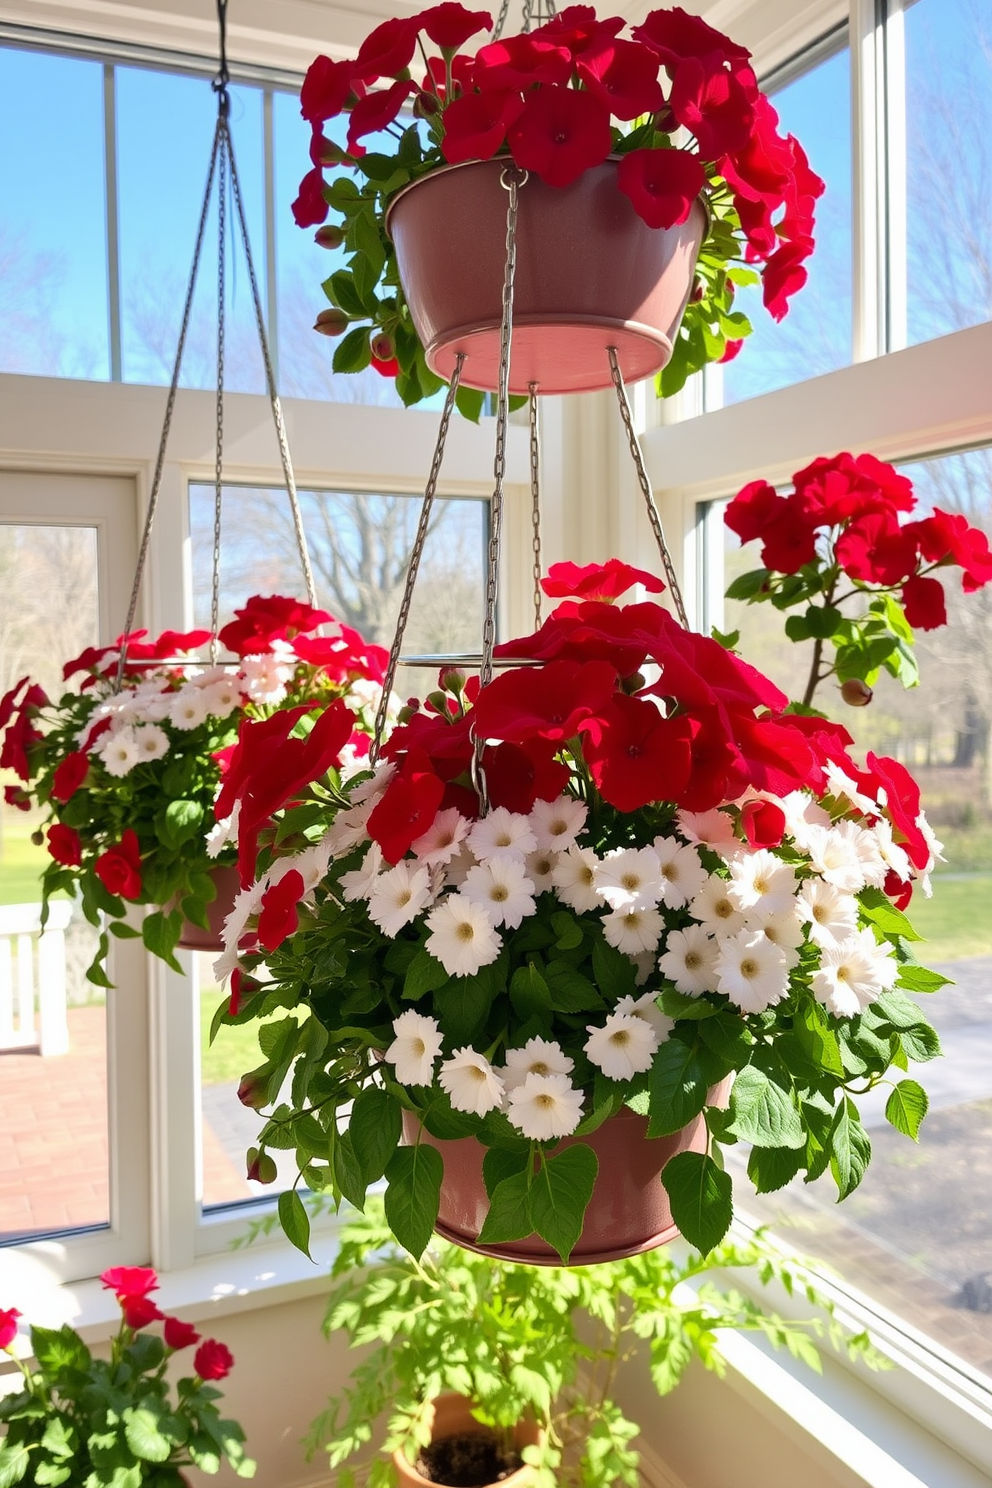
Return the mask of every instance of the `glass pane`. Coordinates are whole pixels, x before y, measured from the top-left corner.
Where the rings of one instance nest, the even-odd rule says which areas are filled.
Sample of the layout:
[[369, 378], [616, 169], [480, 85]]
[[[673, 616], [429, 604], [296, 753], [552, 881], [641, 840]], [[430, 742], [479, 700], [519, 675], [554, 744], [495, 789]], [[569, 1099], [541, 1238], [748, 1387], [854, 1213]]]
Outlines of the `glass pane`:
[[849, 365], [852, 359], [852, 155], [850, 108], [850, 53], [846, 47], [773, 95], [782, 133], [792, 133], [801, 141], [813, 168], [825, 181], [827, 189], [816, 205], [816, 250], [807, 262], [809, 280], [794, 298], [784, 320], [777, 324], [762, 306], [760, 287], [740, 289], [736, 305], [748, 315], [754, 329], [737, 358], [723, 367], [723, 401], [729, 404]]
[[[96, 950], [96, 933], [72, 901], [62, 896], [52, 901], [50, 929], [40, 934], [38, 879], [48, 860], [47, 851], [33, 840], [40, 819], [4, 805], [0, 809], [0, 1243], [34, 1234], [106, 1225], [109, 1218], [106, 995], [86, 981], [84, 973]], [[0, 694], [26, 673], [37, 679], [54, 698], [61, 694], [60, 660], [98, 641], [97, 533], [90, 527], [0, 526]], [[3, 784], [15, 783], [5, 771]]]
[[[946, 1058], [911, 1071], [929, 1092], [930, 1109], [916, 1146], [884, 1120], [887, 1086], [858, 1101], [874, 1149], [871, 1164], [861, 1186], [839, 1207], [829, 1176], [810, 1186], [796, 1181], [778, 1193], [760, 1196], [750, 1188], [740, 1147], [727, 1151], [742, 1212], [782, 1230], [800, 1251], [820, 1256], [848, 1282], [977, 1368], [992, 1375], [992, 1299], [986, 1206], [975, 1198], [990, 1191], [992, 1138], [992, 687], [992, 597], [987, 590], [962, 595], [957, 569], [949, 569], [946, 585], [949, 625], [916, 635], [922, 685], [908, 693], [883, 672], [869, 708], [848, 708], [824, 687], [815, 702], [850, 730], [861, 758], [869, 748], [902, 760], [920, 783], [924, 808], [943, 845], [947, 862], [938, 864], [930, 900], [917, 891], [907, 913], [924, 940], [918, 956], [955, 983], [921, 1002], [940, 1035]], [[905, 466], [922, 506], [960, 512], [992, 535], [992, 451], [984, 450]], [[726, 602], [724, 629], [740, 628], [742, 654], [771, 675], [793, 697], [801, 695], [810, 662], [803, 649], [782, 638], [783, 616], [769, 607]], [[727, 531], [726, 580], [758, 565], [756, 546], [741, 547]]]
[[[119, 66], [116, 70], [123, 380], [166, 385], [171, 377], [216, 120], [217, 104], [208, 79]], [[264, 376], [249, 283], [233, 202], [228, 196], [225, 384], [231, 391], [263, 392]], [[231, 87], [231, 128], [257, 279], [264, 297], [265, 272], [262, 95], [258, 88]], [[217, 288], [218, 257], [217, 188], [215, 180], [180, 382], [184, 387], [209, 388], [216, 386]], [[167, 142], [167, 147], [149, 151], [149, 141]]]
[[907, 168], [907, 254], [908, 338], [912, 344], [992, 318], [992, 198], [988, 189], [992, 167], [992, 14], [985, 0], [918, 0], [905, 13]]
[[103, 64], [0, 46], [0, 168], [0, 372], [107, 380], [109, 376], [109, 337], [104, 172]]

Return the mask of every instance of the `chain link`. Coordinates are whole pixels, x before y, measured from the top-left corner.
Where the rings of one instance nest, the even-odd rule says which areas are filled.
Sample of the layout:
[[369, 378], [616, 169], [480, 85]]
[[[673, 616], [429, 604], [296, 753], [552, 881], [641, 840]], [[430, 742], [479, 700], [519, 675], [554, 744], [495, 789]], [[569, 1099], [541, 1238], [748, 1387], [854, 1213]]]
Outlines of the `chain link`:
[[678, 579], [666, 541], [640, 445], [634, 426], [628, 397], [619, 364], [615, 347], [607, 347], [612, 378], [617, 397], [621, 418], [623, 422], [649, 519], [659, 550], [678, 618], [685, 629], [690, 628]]
[[542, 570], [540, 490], [540, 441], [538, 387], [537, 382], [529, 382], [528, 387], [529, 396], [530, 464], [532, 507], [533, 595], [535, 622], [535, 630], [539, 630], [542, 622], [542, 601], [543, 597], [541, 585]]
[[431, 513], [442, 464], [446, 439], [466, 355], [458, 351], [442, 413], [434, 453], [426, 486], [417, 529], [409, 560], [405, 584], [375, 721], [373, 739], [370, 747], [369, 764], [373, 769], [377, 763], [383, 740], [390, 699], [401, 654], [403, 639], [408, 620], [419, 567], [429, 529]]
[[[557, 13], [554, 0], [523, 0], [521, 31], [525, 34], [529, 33], [536, 18], [537, 26], [555, 18]], [[503, 0], [493, 32], [493, 40], [498, 40], [502, 35], [508, 14], [510, 0]]]
[[226, 112], [221, 110], [219, 121], [221, 140], [218, 165], [218, 289], [216, 408], [215, 490], [212, 563], [210, 660], [212, 665], [217, 663], [220, 596], [220, 556], [223, 482], [225, 337], [226, 323], [226, 278], [227, 174], [229, 135]]

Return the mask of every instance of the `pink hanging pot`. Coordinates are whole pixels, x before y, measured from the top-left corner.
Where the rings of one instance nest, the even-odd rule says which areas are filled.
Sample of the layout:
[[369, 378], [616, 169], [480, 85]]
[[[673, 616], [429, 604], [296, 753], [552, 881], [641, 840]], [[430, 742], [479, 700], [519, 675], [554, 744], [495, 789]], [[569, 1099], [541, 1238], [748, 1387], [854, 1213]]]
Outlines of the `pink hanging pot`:
[[224, 950], [223, 927], [241, 887], [239, 872], [236, 866], [219, 865], [209, 871], [216, 890], [215, 898], [206, 906], [208, 929], [186, 920], [178, 942], [180, 948], [203, 952], [220, 953]]
[[[531, 174], [519, 192], [510, 390], [525, 395], [534, 382], [542, 394], [591, 391], [611, 386], [607, 347], [616, 347], [621, 373], [628, 384], [654, 374], [667, 364], [693, 284], [696, 259], [708, 224], [705, 207], [697, 199], [685, 223], [669, 229], [649, 228], [617, 185], [617, 160], [612, 157], [565, 188], [554, 188]], [[498, 382], [502, 290], [505, 270], [507, 195], [500, 178], [511, 162], [504, 157], [438, 169], [400, 191], [387, 208], [386, 227], [395, 247], [400, 279], [430, 368], [450, 381], [458, 351], [465, 354], [462, 383], [493, 392]]]

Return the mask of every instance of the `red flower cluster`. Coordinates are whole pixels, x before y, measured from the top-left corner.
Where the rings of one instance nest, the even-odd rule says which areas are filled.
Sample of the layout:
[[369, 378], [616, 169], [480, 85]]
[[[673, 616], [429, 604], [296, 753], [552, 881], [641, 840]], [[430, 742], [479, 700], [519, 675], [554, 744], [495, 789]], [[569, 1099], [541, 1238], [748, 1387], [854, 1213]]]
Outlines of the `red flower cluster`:
[[42, 688], [31, 683], [29, 677], [24, 677], [0, 699], [0, 733], [4, 734], [3, 745], [0, 751], [0, 768], [11, 769], [25, 782], [31, 779], [31, 771], [28, 752], [32, 744], [44, 737], [33, 725], [40, 711], [49, 701]]
[[[233, 1357], [225, 1345], [211, 1338], [200, 1343], [201, 1336], [192, 1325], [178, 1318], [164, 1315], [151, 1299], [150, 1293], [160, 1288], [158, 1278], [153, 1268], [118, 1266], [107, 1270], [99, 1277], [105, 1288], [114, 1292], [127, 1328], [137, 1331], [156, 1321], [162, 1321], [164, 1340], [168, 1349], [176, 1351], [201, 1343], [193, 1362], [194, 1371], [203, 1380], [218, 1380], [226, 1377], [234, 1363]], [[0, 1347], [3, 1346], [2, 1321], [4, 1314], [0, 1312]]]
[[928, 575], [932, 569], [957, 564], [962, 570], [962, 588], [970, 593], [992, 580], [992, 554], [986, 534], [970, 526], [964, 516], [935, 509], [931, 516], [911, 521], [899, 521], [917, 506], [910, 480], [869, 453], [854, 457], [845, 452], [832, 458], [820, 458], [793, 476], [794, 490], [781, 496], [765, 481], [751, 482], [729, 503], [724, 520], [743, 542], [761, 540], [761, 561], [766, 568], [792, 575], [830, 548], [839, 569], [857, 584], [898, 590], [908, 623], [915, 628], [932, 629], [947, 623], [944, 589], [939, 580]]
[[16, 1336], [18, 1330], [17, 1321], [21, 1314], [15, 1307], [10, 1309], [0, 1309], [0, 1349], [8, 1349]]
[[[621, 17], [598, 20], [591, 5], [573, 5], [534, 31], [485, 44], [473, 57], [458, 50], [469, 38], [492, 26], [491, 15], [447, 1], [414, 16], [387, 19], [368, 36], [353, 62], [318, 57], [307, 74], [301, 94], [302, 114], [312, 125], [311, 168], [292, 207], [299, 226], [314, 226], [327, 219], [322, 166], [334, 162], [355, 163], [366, 151], [361, 139], [392, 124], [413, 95], [424, 113], [443, 116], [443, 158], [450, 163], [489, 159], [505, 150], [517, 165], [556, 187], [565, 187], [605, 160], [623, 138], [613, 124], [650, 116], [661, 140], [623, 154], [617, 183], [649, 226], [663, 229], [685, 221], [710, 176], [721, 176], [730, 186], [751, 261], [763, 263], [764, 303], [776, 320], [786, 314], [788, 298], [806, 282], [804, 262], [813, 250], [814, 204], [825, 188], [794, 137], [779, 134], [777, 113], [759, 88], [748, 51], [680, 7], [653, 11], [623, 40]], [[410, 79], [410, 67], [421, 36], [440, 48], [420, 86]], [[345, 154], [323, 137], [323, 124], [347, 111], [350, 115]], [[693, 149], [677, 148], [670, 138], [682, 128], [694, 137]], [[366, 90], [390, 78], [391, 86]]]
[[107, 849], [95, 861], [94, 870], [108, 892], [126, 899], [135, 900], [140, 896], [142, 885], [140, 844], [134, 829], [128, 828], [124, 832], [119, 843]]

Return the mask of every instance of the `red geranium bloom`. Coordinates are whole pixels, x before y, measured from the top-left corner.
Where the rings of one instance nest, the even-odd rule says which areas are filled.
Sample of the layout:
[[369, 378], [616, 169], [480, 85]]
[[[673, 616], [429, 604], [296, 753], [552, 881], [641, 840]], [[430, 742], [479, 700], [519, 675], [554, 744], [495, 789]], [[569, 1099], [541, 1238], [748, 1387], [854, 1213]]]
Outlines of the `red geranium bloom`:
[[301, 88], [301, 111], [303, 118], [312, 124], [319, 124], [340, 114], [355, 90], [353, 78], [354, 64], [350, 61], [334, 61], [323, 55], [319, 55], [308, 69]]
[[455, 52], [472, 36], [483, 30], [492, 30], [492, 17], [488, 12], [470, 11], [454, 0], [443, 0], [443, 2], [432, 7], [415, 18], [419, 26], [436, 45], [449, 54]]
[[5, 804], [19, 810], [30, 811], [32, 803], [30, 796], [19, 786], [8, 785], [3, 788], [3, 797]]
[[836, 557], [843, 571], [854, 580], [891, 586], [904, 580], [916, 570], [919, 549], [912, 533], [899, 525], [891, 514], [876, 512], [856, 517], [838, 539], [836, 545]]
[[571, 597], [609, 602], [621, 596], [636, 584], [642, 585], [649, 593], [662, 593], [666, 585], [656, 576], [612, 557], [603, 564], [592, 563], [582, 566], [569, 562], [559, 562], [550, 566], [546, 577], [541, 579], [541, 588], [548, 597]]
[[124, 831], [120, 843], [108, 849], [98, 857], [94, 865], [94, 870], [110, 894], [127, 899], [136, 899], [142, 889], [140, 846], [137, 836], [133, 829], [129, 828]]
[[913, 880], [902, 880], [894, 870], [890, 869], [887, 874], [883, 887], [883, 891], [893, 902], [897, 909], [905, 911], [911, 900], [913, 892]]
[[556, 758], [556, 744], [552, 741], [534, 737], [519, 744], [505, 742], [485, 752], [484, 765], [491, 805], [522, 814], [529, 813], [538, 799], [552, 801], [563, 793], [570, 779], [569, 767]]
[[104, 1288], [115, 1292], [119, 1299], [126, 1297], [143, 1297], [160, 1286], [155, 1270], [148, 1267], [138, 1267], [116, 1266], [105, 1271], [99, 1276]]
[[64, 866], [73, 867], [81, 866], [82, 858], [81, 842], [77, 832], [67, 825], [57, 822], [49, 828], [47, 833], [48, 849], [53, 859]]
[[470, 160], [488, 160], [499, 150], [505, 141], [507, 131], [525, 107], [519, 92], [493, 91], [484, 93], [471, 93], [454, 100], [446, 109], [444, 115], [445, 133], [442, 143], [442, 153], [452, 165]]
[[9, 722], [19, 704], [18, 699], [21, 689], [26, 687], [29, 682], [29, 677], [25, 676], [0, 699], [0, 729], [5, 728]]
[[287, 937], [295, 932], [299, 924], [298, 905], [305, 891], [303, 876], [298, 870], [292, 869], [265, 890], [262, 897], [258, 923], [258, 940], [266, 951], [274, 951]]
[[370, 366], [381, 376], [394, 379], [399, 375], [400, 369], [398, 361], [395, 357], [384, 360], [373, 355], [370, 360]]
[[291, 208], [296, 226], [303, 228], [319, 225], [325, 221], [329, 213], [329, 207], [324, 195], [324, 180], [322, 170], [314, 166], [301, 180], [297, 196], [293, 202]]
[[786, 824], [785, 814], [779, 806], [773, 802], [762, 799], [752, 799], [744, 803], [741, 809], [741, 822], [748, 842], [753, 849], [770, 849], [780, 845], [784, 836]]
[[513, 159], [520, 168], [533, 171], [547, 184], [558, 188], [570, 185], [588, 169], [603, 162], [612, 149], [612, 137], [608, 107], [591, 94], [564, 87], [543, 87], [527, 96], [523, 111], [509, 131], [508, 140]]
[[386, 861], [397, 864], [415, 840], [429, 830], [440, 807], [445, 788], [444, 783], [434, 772], [426, 755], [419, 750], [408, 755], [399, 772], [392, 780], [369, 816], [367, 830], [371, 839], [379, 843]]
[[793, 499], [786, 499], [774, 518], [762, 528], [761, 563], [767, 568], [789, 574], [796, 573], [805, 564], [812, 562], [816, 554], [816, 525], [806, 516], [801, 504]]
[[365, 136], [384, 129], [396, 119], [409, 95], [417, 91], [416, 84], [401, 79], [386, 90], [378, 90], [359, 100], [351, 112], [346, 147], [348, 154], [355, 158], [365, 154], [365, 147], [357, 142]]
[[936, 578], [921, 576], [910, 576], [902, 586], [901, 597], [907, 622], [915, 629], [931, 630], [947, 624], [946, 598], [942, 584]]
[[642, 114], [655, 112], [662, 107], [664, 96], [658, 79], [659, 59], [634, 42], [610, 39], [603, 42], [597, 47], [588, 47], [582, 54], [578, 64], [579, 77], [585, 85], [609, 107], [613, 116], [622, 120], [633, 120]]
[[118, 1296], [125, 1324], [131, 1329], [137, 1331], [164, 1317], [157, 1305], [147, 1296]]
[[194, 1370], [201, 1380], [221, 1380], [229, 1374], [234, 1362], [232, 1354], [224, 1344], [216, 1340], [208, 1339], [202, 1343], [194, 1356]]
[[15, 1308], [9, 1309], [0, 1309], [0, 1349], [7, 1349], [13, 1341], [18, 1331], [17, 1320], [22, 1314]]
[[312, 631], [332, 618], [328, 612], [311, 607], [308, 603], [284, 596], [256, 596], [251, 597], [243, 608], [235, 611], [236, 619], [220, 629], [219, 642], [241, 657], [269, 653], [274, 640], [291, 641], [299, 634]]
[[639, 216], [653, 229], [668, 228], [686, 221], [696, 199], [706, 183], [705, 173], [698, 157], [680, 149], [645, 148], [635, 150], [623, 156], [618, 164], [617, 181], [618, 189], [628, 196]]
[[381, 77], [396, 77], [408, 68], [416, 48], [419, 17], [394, 17], [387, 20], [374, 29], [363, 42], [353, 65], [353, 76], [370, 83]]
[[508, 671], [496, 677], [480, 693], [474, 711], [476, 730], [481, 737], [519, 743], [535, 735], [551, 740], [562, 741], [574, 737], [584, 719], [603, 710], [615, 690], [618, 675], [610, 663], [599, 661], [577, 662], [562, 660], [544, 666]]
[[665, 718], [653, 702], [616, 693], [599, 713], [582, 724], [584, 757], [589, 765], [593, 780], [605, 800], [622, 812], [633, 812], [654, 801], [678, 799], [689, 779], [692, 764], [691, 753], [692, 730], [689, 719], [684, 717]]
[[962, 586], [965, 592], [974, 592], [992, 579], [992, 557], [987, 536], [981, 530], [970, 527], [965, 517], [960, 514], [949, 514], [936, 507], [930, 517], [910, 525], [918, 540], [921, 552], [930, 562], [951, 561], [963, 567]]
[[633, 38], [655, 49], [667, 66], [673, 67], [685, 58], [718, 54], [723, 62], [734, 64], [746, 63], [751, 55], [747, 49], [737, 44], [696, 16], [689, 14], [680, 7], [653, 11], [647, 15], [643, 24], [632, 29]]
[[747, 143], [719, 161], [719, 170], [734, 192], [752, 201], [762, 201], [775, 208], [783, 203], [792, 182], [795, 162], [791, 146], [778, 132], [779, 116], [766, 95], [758, 94], [752, 99], [753, 121]]
[[65, 757], [59, 764], [54, 772], [51, 793], [54, 799], [64, 803], [70, 799], [85, 779], [89, 771], [90, 761], [88, 754], [81, 751], [74, 751]]
[[803, 263], [812, 254], [815, 245], [812, 237], [803, 237], [793, 242], [786, 242], [769, 258], [762, 275], [763, 289], [762, 294], [765, 307], [776, 321], [782, 321], [788, 310], [788, 300], [804, 286], [809, 275]]
[[880, 787], [884, 787], [886, 795], [886, 810], [902, 839], [906, 850], [915, 867], [922, 871], [927, 870], [931, 857], [931, 849], [918, 823], [920, 814], [920, 788], [904, 765], [888, 757], [880, 757], [869, 751], [866, 758], [868, 771], [873, 778], [872, 796], [878, 797]]
[[732, 154], [748, 145], [754, 121], [753, 99], [756, 95], [756, 85], [747, 86], [735, 75], [725, 69], [718, 55], [712, 54], [704, 58], [686, 58], [676, 69], [668, 104], [676, 120], [696, 137], [702, 157], [711, 161]]
[[744, 487], [729, 503], [724, 514], [724, 522], [740, 539], [743, 544], [760, 537], [767, 527], [785, 508], [785, 499], [777, 494], [772, 486], [765, 480], [756, 480]]
[[531, 34], [567, 48], [574, 59], [609, 42], [623, 29], [624, 21], [619, 16], [598, 20], [593, 6], [573, 5], [566, 8], [545, 24], [534, 29]]
[[174, 1317], [166, 1317], [164, 1323], [164, 1340], [169, 1349], [178, 1350], [191, 1346], [200, 1340], [200, 1335], [192, 1325]]
[[564, 47], [530, 34], [521, 34], [496, 41], [480, 49], [476, 57], [472, 76], [474, 85], [482, 91], [503, 91], [507, 89], [524, 90], [536, 83], [565, 85], [569, 80], [572, 64], [570, 52]]

